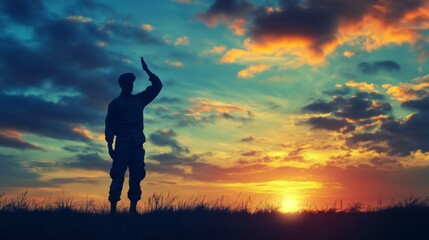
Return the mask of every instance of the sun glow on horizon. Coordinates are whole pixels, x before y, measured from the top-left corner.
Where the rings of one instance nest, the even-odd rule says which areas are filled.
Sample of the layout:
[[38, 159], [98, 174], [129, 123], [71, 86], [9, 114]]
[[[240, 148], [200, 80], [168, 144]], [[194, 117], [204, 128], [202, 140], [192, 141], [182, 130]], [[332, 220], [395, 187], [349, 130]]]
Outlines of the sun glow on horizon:
[[284, 197], [281, 202], [280, 209], [279, 209], [281, 213], [295, 213], [301, 210], [300, 204], [297, 197], [291, 196], [286, 196], [288, 197]]

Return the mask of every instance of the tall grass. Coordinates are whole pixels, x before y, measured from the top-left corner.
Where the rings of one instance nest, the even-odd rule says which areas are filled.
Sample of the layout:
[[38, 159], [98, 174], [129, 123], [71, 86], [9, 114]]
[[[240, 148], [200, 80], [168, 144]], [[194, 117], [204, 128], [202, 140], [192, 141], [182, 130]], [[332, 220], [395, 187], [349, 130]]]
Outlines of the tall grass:
[[[224, 196], [214, 200], [206, 200], [205, 196], [194, 196], [187, 199], [182, 199], [178, 196], [170, 193], [164, 194], [158, 193], [154, 193], [140, 204], [138, 211], [143, 214], [165, 212], [173, 212], [196, 211], [204, 212], [214, 211], [228, 213], [247, 213], [252, 214], [259, 213], [271, 213], [275, 214], [280, 213], [280, 203], [268, 199], [255, 204], [251, 197], [240, 199], [240, 194], [235, 200], [231, 200]], [[83, 213], [102, 214], [110, 213], [110, 205], [107, 201], [99, 203], [92, 199], [87, 199], [83, 202], [77, 202], [71, 197], [64, 196], [59, 197], [54, 200], [50, 196], [41, 200], [36, 200], [29, 197], [28, 190], [14, 197], [6, 197], [4, 192], [0, 194], [0, 212], [39, 211], [70, 211]], [[342, 201], [336, 201], [330, 206], [324, 206], [308, 205], [303, 207], [298, 213], [345, 213], [368, 212], [375, 212], [396, 209], [408, 209], [429, 208], [429, 197], [421, 198], [413, 196], [409, 196], [401, 201], [393, 201], [389, 204], [383, 204], [381, 202], [376, 206], [370, 205], [366, 205], [360, 202], [351, 203], [344, 207]], [[118, 212], [128, 212], [128, 207], [122, 202], [118, 207]]]
[[355, 203], [344, 206], [341, 200], [325, 207], [307, 206], [298, 213], [291, 215], [284, 215], [279, 212], [279, 203], [268, 200], [256, 203], [250, 198], [229, 199], [224, 197], [209, 201], [203, 196], [197, 196], [186, 199], [170, 194], [153, 194], [140, 204], [140, 216], [126, 214], [129, 208], [123, 204], [119, 205], [119, 215], [109, 216], [109, 202], [98, 203], [93, 200], [78, 202], [69, 197], [63, 196], [54, 200], [51, 196], [42, 200], [35, 200], [29, 197], [27, 191], [15, 197], [8, 197], [4, 194], [0, 194], [0, 239], [149, 239], [283, 239], [346, 239], [350, 240], [373, 239], [429, 239], [427, 224], [429, 213], [428, 198], [418, 198], [411, 196], [401, 201], [391, 203], [387, 205], [380, 203], [376, 206]]

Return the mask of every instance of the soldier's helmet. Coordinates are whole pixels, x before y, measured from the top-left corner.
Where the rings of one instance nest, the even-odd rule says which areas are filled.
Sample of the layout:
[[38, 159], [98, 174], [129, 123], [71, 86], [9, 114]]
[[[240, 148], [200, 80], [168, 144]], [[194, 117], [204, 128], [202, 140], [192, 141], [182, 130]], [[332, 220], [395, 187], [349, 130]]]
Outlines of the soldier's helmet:
[[135, 81], [136, 77], [133, 73], [124, 73], [119, 76], [118, 82], [121, 87], [125, 84], [133, 83]]

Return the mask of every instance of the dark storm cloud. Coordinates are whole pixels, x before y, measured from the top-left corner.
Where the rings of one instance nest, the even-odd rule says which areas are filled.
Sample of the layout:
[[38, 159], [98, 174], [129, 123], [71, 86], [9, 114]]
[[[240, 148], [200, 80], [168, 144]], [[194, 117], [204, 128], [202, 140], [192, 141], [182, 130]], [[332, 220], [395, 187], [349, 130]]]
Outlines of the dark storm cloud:
[[338, 19], [332, 14], [331, 9], [315, 7], [310, 8], [290, 7], [280, 12], [276, 12], [260, 14], [254, 19], [250, 30], [250, 34], [254, 39], [259, 40], [260, 37], [265, 37], [267, 36], [275, 38], [285, 36], [299, 36], [301, 37], [315, 39], [315, 48], [320, 44], [331, 41], [334, 37], [338, 22]]
[[429, 119], [428, 96], [417, 99], [403, 102], [401, 106], [418, 111], [403, 119], [390, 118], [382, 123], [378, 131], [374, 132], [356, 134], [348, 139], [348, 143], [352, 145], [365, 143], [365, 146], [381, 146], [377, 150], [380, 152], [384, 151], [390, 155], [396, 155], [407, 156], [419, 150], [424, 153], [429, 151], [429, 126], [426, 121]]
[[302, 110], [305, 112], [320, 113], [329, 113], [334, 111], [338, 109], [337, 103], [337, 99], [332, 100], [334, 101], [328, 102], [327, 102], [321, 99], [319, 99], [314, 102], [302, 108]]
[[67, 168], [72, 168], [88, 170], [94, 170], [107, 171], [110, 169], [111, 165], [111, 161], [108, 161], [102, 158], [97, 153], [93, 153], [91, 154], [78, 154], [74, 157], [73, 157], [71, 162], [63, 163], [62, 162], [61, 166]]
[[[326, 101], [319, 99], [308, 105], [303, 107], [302, 109], [304, 112], [315, 113], [332, 113], [335, 117], [346, 118], [356, 120], [366, 119], [377, 116], [390, 114], [392, 109], [391, 105], [385, 101], [384, 96], [380, 94], [371, 92], [358, 92], [353, 96], [339, 96], [335, 97], [330, 101]], [[375, 101], [378, 104], [374, 104]]]
[[400, 71], [401, 67], [398, 63], [394, 61], [387, 60], [385, 61], [376, 61], [371, 63], [367, 62], [360, 62], [358, 65], [358, 71], [364, 74], [375, 74], [381, 71], [394, 72]]
[[176, 132], [170, 129], [168, 130], [158, 130], [151, 134], [150, 133], [149, 139], [154, 145], [161, 146], [167, 146], [172, 148], [172, 152], [175, 153], [188, 153], [189, 149], [181, 145], [175, 138], [177, 136]]
[[406, 108], [407, 108], [424, 112], [429, 112], [429, 96], [426, 96], [420, 99], [405, 101], [400, 105]]
[[429, 151], [429, 124], [426, 123], [429, 118], [429, 97], [425, 95], [420, 98], [406, 101], [401, 104], [402, 107], [416, 111], [404, 119], [396, 118], [391, 116], [392, 106], [388, 103], [383, 95], [379, 93], [361, 91], [344, 95], [335, 95], [331, 101], [317, 100], [310, 104], [302, 108], [304, 113], [327, 114], [327, 117], [313, 116], [307, 119], [305, 123], [309, 125], [314, 129], [321, 129], [335, 131], [339, 131], [346, 134], [346, 145], [351, 148], [358, 148], [363, 149], [381, 154], [407, 156], [419, 150], [424, 153]]
[[0, 3], [0, 10], [12, 21], [22, 24], [34, 24], [39, 20], [45, 18], [45, 7], [42, 0], [2, 0]]
[[197, 15], [198, 18], [205, 22], [209, 25], [215, 24], [217, 20], [222, 18], [229, 19], [240, 18], [245, 17], [246, 14], [254, 9], [255, 6], [249, 1], [245, 0], [215, 0], [211, 6], [210, 6], [206, 12]]
[[46, 101], [37, 97], [27, 96], [13, 96], [0, 94], [0, 116], [0, 127], [8, 129], [15, 129], [24, 132], [32, 133], [58, 139], [64, 139], [82, 141], [90, 141], [72, 129], [80, 124], [98, 124], [102, 117], [88, 108], [82, 107], [81, 101], [68, 101], [56, 103]]
[[[247, 31], [252, 39], [261, 42], [269, 43], [272, 40], [284, 37], [296, 37], [305, 39], [311, 42], [310, 47], [316, 51], [320, 51], [324, 45], [336, 39], [340, 24], [357, 23], [363, 19], [366, 15], [372, 15], [390, 25], [400, 20], [407, 12], [412, 11], [423, 5], [424, 0], [409, 0], [405, 1], [389, 0], [384, 1], [378, 0], [345, 1], [339, 0], [305, 0], [301, 1], [293, 0], [279, 0], [278, 5], [281, 10], [276, 10], [277, 6], [274, 3], [256, 6], [245, 1], [240, 2], [236, 1], [220, 0], [215, 0], [205, 13], [198, 15], [198, 17], [209, 25], [214, 25], [218, 19], [223, 19], [232, 20], [246, 16], [250, 21]], [[387, 9], [386, 13], [379, 9]], [[266, 11], [269, 7], [272, 11]]]
[[323, 117], [313, 117], [309, 118], [307, 123], [312, 126], [313, 129], [322, 129], [334, 131], [338, 131], [345, 132], [352, 131], [356, 128], [351, 124], [349, 123], [344, 119], [335, 119]]
[[13, 148], [21, 150], [28, 150], [26, 149], [35, 150], [44, 150], [43, 148], [27, 142], [19, 138], [7, 136], [7, 135], [0, 133], [0, 146], [5, 147]]

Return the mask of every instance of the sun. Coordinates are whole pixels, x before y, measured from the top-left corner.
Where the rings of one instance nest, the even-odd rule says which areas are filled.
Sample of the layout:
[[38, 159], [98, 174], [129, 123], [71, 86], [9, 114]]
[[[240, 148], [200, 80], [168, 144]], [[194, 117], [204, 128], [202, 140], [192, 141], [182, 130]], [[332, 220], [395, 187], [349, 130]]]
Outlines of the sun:
[[280, 208], [280, 212], [285, 213], [294, 213], [299, 211], [300, 209], [299, 202], [296, 197], [288, 196], [283, 198], [281, 204]]

